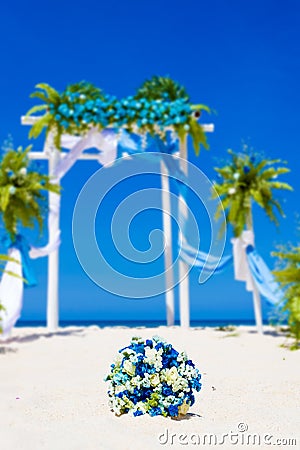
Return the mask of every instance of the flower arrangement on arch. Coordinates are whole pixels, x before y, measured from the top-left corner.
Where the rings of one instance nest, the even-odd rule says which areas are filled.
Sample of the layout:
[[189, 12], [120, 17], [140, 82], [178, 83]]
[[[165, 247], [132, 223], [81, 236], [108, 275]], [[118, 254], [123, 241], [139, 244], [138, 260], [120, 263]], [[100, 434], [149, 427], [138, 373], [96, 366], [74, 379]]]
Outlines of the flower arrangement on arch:
[[47, 84], [43, 83], [35, 85], [38, 90], [30, 96], [42, 100], [43, 104], [37, 105], [30, 109], [26, 115], [31, 115], [37, 112], [44, 113], [32, 127], [30, 131], [30, 137], [38, 137], [44, 128], [47, 132], [53, 132], [55, 145], [60, 148], [61, 134], [70, 134], [83, 135], [92, 127], [100, 129], [108, 127], [118, 128], [122, 127], [130, 131], [134, 131], [143, 134], [158, 134], [164, 138], [167, 127], [173, 129], [181, 139], [189, 133], [191, 135], [196, 153], [198, 153], [201, 145], [208, 148], [205, 134], [201, 125], [198, 121], [202, 111], [210, 111], [208, 107], [202, 104], [191, 104], [185, 88], [168, 77], [158, 77], [154, 76], [150, 80], [146, 80], [134, 95], [121, 99], [106, 94], [100, 89], [90, 83], [84, 82], [69, 85], [62, 93]]
[[109, 384], [108, 392], [111, 410], [117, 415], [129, 413], [135, 416], [147, 414], [151, 416], [161, 415], [165, 417], [177, 418], [186, 414], [190, 406], [194, 404], [195, 400], [193, 390], [199, 392], [201, 388], [201, 374], [192, 361], [188, 359], [186, 353], [176, 351], [172, 346], [157, 336], [147, 340], [137, 337], [133, 337], [129, 346], [119, 350], [119, 355], [111, 366], [110, 372], [105, 379]]
[[[252, 152], [248, 152], [247, 146], [244, 152], [238, 153], [228, 150], [232, 160], [222, 167], [214, 168], [218, 174], [219, 181], [214, 184], [215, 191], [220, 197], [222, 201], [222, 206], [226, 212], [226, 217], [229, 223], [233, 226], [234, 236], [238, 238], [246, 227], [252, 228], [252, 219], [251, 208], [252, 202], [256, 203], [264, 210], [271, 221], [278, 225], [278, 220], [275, 213], [276, 209], [281, 216], [285, 216], [284, 215], [281, 205], [278, 199], [274, 198], [274, 190], [293, 190], [291, 186], [286, 182], [278, 181], [278, 177], [283, 174], [290, 172], [290, 168], [284, 167], [285, 162], [278, 159], [270, 160], [262, 158]], [[219, 217], [220, 207], [216, 215]]]
[[32, 228], [36, 221], [41, 229], [43, 224], [43, 219], [42, 214], [43, 206], [45, 199], [44, 192], [50, 191], [57, 193], [61, 192], [59, 186], [53, 183], [49, 176], [41, 174], [31, 169], [28, 154], [31, 149], [31, 145], [24, 150], [20, 147], [16, 150], [11, 148], [6, 150], [0, 164], [0, 213], [6, 230], [11, 240], [15, 240], [19, 223], [25, 227]]

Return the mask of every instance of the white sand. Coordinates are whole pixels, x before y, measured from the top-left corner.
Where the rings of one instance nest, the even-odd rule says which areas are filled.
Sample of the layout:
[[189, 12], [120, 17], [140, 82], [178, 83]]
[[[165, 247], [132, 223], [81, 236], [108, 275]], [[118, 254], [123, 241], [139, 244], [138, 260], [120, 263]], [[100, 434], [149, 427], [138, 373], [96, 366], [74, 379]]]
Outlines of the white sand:
[[[266, 336], [258, 336], [251, 327], [242, 327], [237, 330], [238, 335], [209, 329], [192, 329], [186, 332], [178, 328], [135, 329], [113, 328], [72, 328], [63, 328], [51, 336], [42, 328], [15, 329], [11, 341], [0, 346], [0, 445], [2, 450], [50, 450], [145, 449], [168, 448], [199, 448], [205, 433], [217, 434], [217, 447], [226, 449], [259, 448], [300, 448], [300, 398], [299, 391], [300, 369], [300, 351], [290, 351], [279, 346], [286, 340], [283, 336], [274, 334], [272, 329], [268, 329]], [[196, 402], [186, 420], [176, 421], [159, 417], [144, 416], [133, 418], [127, 415], [116, 418], [107, 405], [106, 384], [102, 381], [118, 349], [128, 344], [132, 335], [151, 337], [158, 333], [180, 350], [185, 349], [202, 373], [203, 389], [196, 396]], [[232, 444], [226, 436], [224, 445], [220, 445], [222, 434], [231, 433], [236, 434], [239, 423], [247, 424], [249, 430], [232, 437]], [[255, 433], [260, 433], [261, 446], [243, 445], [242, 440]], [[297, 439], [297, 445], [277, 445], [276, 439]], [[265, 434], [273, 435], [265, 443]]]

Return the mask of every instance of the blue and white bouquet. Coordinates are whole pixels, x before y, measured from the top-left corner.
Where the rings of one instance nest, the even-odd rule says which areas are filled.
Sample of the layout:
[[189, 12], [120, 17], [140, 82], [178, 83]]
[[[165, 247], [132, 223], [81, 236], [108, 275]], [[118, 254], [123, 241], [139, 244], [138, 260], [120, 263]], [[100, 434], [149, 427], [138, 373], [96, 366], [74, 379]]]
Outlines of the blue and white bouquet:
[[120, 350], [117, 358], [111, 366], [111, 371], [104, 381], [109, 381], [109, 387], [108, 392], [111, 409], [118, 415], [130, 412], [134, 417], [148, 413], [151, 416], [161, 415], [174, 418], [186, 414], [189, 408], [195, 401], [193, 390], [200, 391], [201, 387], [201, 374], [192, 361], [188, 359], [185, 352], [179, 352], [159, 337], [155, 336], [150, 340], [145, 340], [139, 337], [133, 337], [130, 345]]

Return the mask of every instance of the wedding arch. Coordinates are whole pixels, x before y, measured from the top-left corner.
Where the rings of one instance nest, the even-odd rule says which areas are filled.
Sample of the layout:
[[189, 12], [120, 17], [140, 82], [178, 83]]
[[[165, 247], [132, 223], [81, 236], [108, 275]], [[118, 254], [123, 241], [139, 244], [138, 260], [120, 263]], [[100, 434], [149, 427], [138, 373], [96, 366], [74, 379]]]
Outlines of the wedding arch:
[[[202, 104], [192, 105], [184, 88], [166, 77], [154, 77], [144, 83], [135, 96], [128, 97], [120, 101], [114, 97], [104, 95], [103, 92], [88, 83], [81, 83], [69, 86], [63, 93], [59, 93], [47, 84], [36, 85], [39, 90], [31, 96], [41, 99], [44, 103], [33, 108], [20, 120], [23, 125], [31, 126], [30, 136], [37, 137], [44, 127], [46, 130], [46, 139], [42, 150], [29, 152], [30, 159], [48, 160], [48, 173], [57, 184], [77, 160], [82, 161], [95, 160], [104, 165], [113, 162], [117, 156], [117, 149], [119, 130], [125, 129], [130, 133], [141, 136], [144, 141], [146, 134], [158, 134], [161, 139], [171, 130], [178, 137], [181, 170], [186, 174], [187, 168], [187, 136], [190, 134], [197, 154], [201, 144], [206, 146], [205, 132], [214, 132], [214, 124], [199, 125], [198, 120], [202, 110], [209, 110]], [[47, 327], [51, 330], [58, 328], [59, 318], [59, 299], [58, 295], [59, 277], [60, 209], [60, 196], [54, 193], [49, 193], [48, 235], [49, 239], [48, 270], [47, 305]], [[160, 163], [161, 170], [163, 229], [166, 238], [171, 241], [171, 227], [168, 170], [162, 159]], [[186, 275], [179, 284], [180, 308], [180, 324], [184, 327], [190, 326], [189, 304], [189, 281]], [[166, 270], [166, 312], [168, 325], [174, 325], [174, 291], [168, 287], [173, 285], [173, 273]], [[170, 267], [172, 263], [172, 246], [166, 246], [164, 253], [164, 267]], [[186, 272], [186, 262], [179, 260], [179, 275]], [[179, 205], [182, 214], [186, 214], [185, 202], [183, 198]], [[84, 151], [92, 148], [98, 148], [99, 154]], [[34, 116], [35, 111], [45, 111], [44, 116]], [[111, 129], [118, 130], [111, 134]]]

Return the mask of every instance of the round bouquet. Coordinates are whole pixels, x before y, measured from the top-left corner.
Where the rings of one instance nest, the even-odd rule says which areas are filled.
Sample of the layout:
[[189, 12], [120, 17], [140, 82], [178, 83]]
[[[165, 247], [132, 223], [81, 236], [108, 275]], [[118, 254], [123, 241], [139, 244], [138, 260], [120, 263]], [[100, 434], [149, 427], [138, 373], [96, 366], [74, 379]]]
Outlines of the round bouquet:
[[186, 414], [190, 406], [194, 404], [195, 399], [192, 390], [201, 391], [201, 375], [191, 360], [188, 359], [186, 353], [177, 351], [169, 344], [158, 337], [154, 337], [150, 340], [144, 340], [138, 337], [133, 337], [130, 345], [120, 350], [117, 358], [111, 366], [111, 371], [104, 381], [109, 381], [108, 393], [110, 400], [111, 409], [118, 415], [130, 412], [134, 417], [148, 413], [151, 416], [161, 415], [174, 418]]

